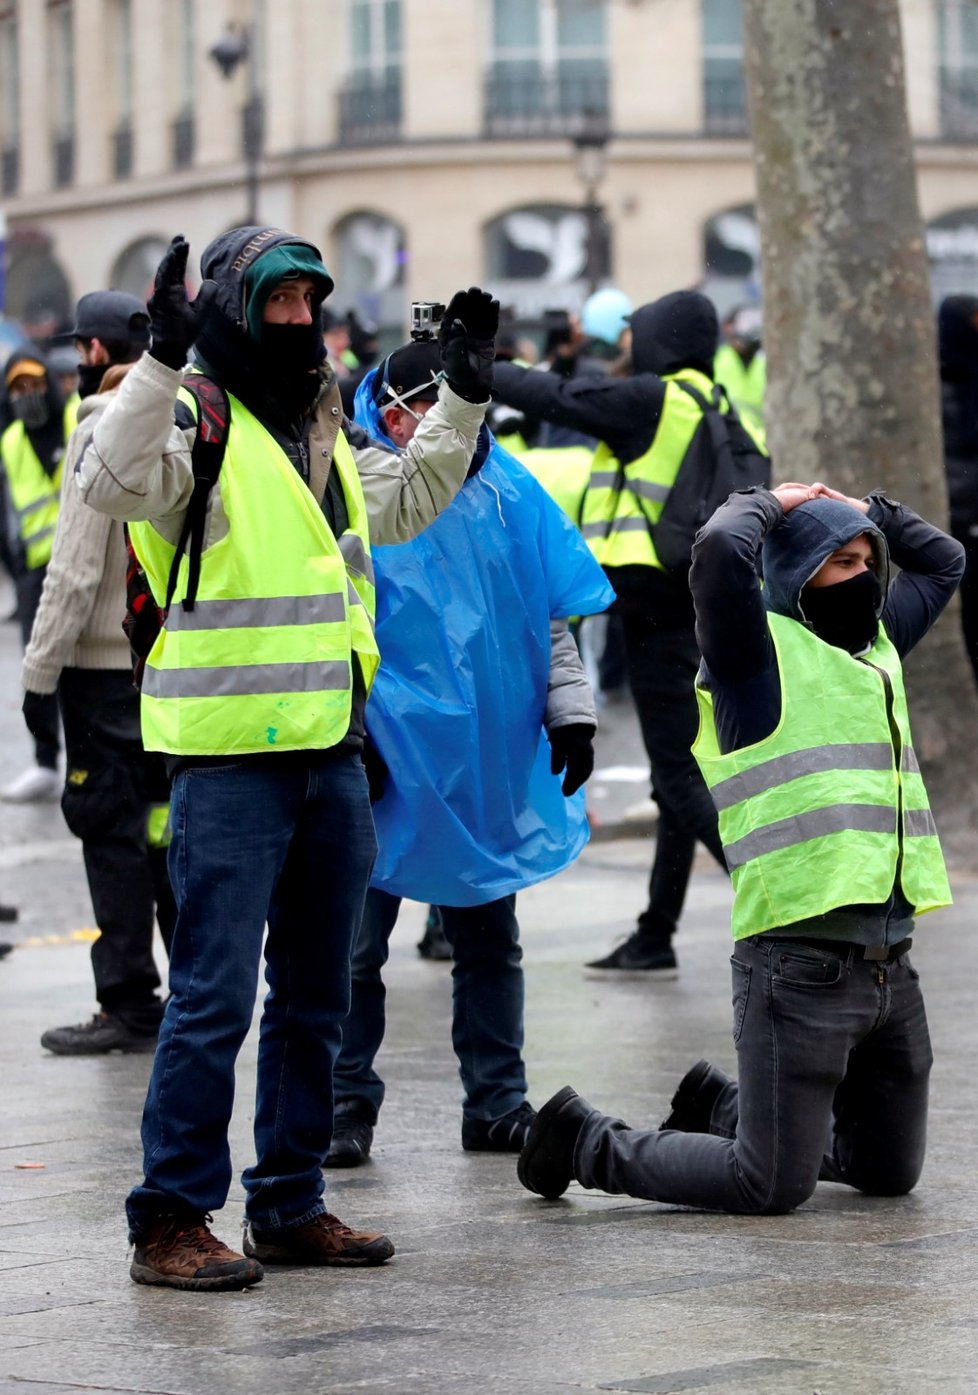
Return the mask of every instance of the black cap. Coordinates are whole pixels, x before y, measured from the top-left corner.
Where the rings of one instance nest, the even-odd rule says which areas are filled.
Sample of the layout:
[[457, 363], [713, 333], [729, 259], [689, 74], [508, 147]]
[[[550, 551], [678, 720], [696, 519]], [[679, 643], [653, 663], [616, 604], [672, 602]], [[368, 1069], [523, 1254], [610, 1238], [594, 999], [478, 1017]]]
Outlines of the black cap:
[[104, 341], [122, 342], [136, 346], [148, 347], [150, 342], [150, 320], [145, 305], [135, 296], [119, 291], [93, 291], [81, 297], [76, 307], [76, 323], [72, 330], [53, 336], [53, 342], [80, 339], [87, 340], [97, 338]]
[[373, 400], [380, 405], [394, 396], [409, 399], [414, 396], [422, 397], [421, 389], [430, 389], [423, 395], [425, 400], [437, 399], [442, 364], [438, 342], [431, 341], [407, 344], [391, 353], [377, 371], [373, 386]]

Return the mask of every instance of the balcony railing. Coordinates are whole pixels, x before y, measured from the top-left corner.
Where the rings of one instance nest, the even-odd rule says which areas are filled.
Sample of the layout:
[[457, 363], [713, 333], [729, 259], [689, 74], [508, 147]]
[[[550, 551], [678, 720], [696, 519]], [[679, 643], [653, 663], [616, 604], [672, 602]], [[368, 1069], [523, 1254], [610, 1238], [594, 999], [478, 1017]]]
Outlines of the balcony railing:
[[939, 105], [941, 135], [946, 139], [974, 141], [978, 136], [978, 71], [966, 74], [942, 72], [940, 76]]
[[388, 142], [400, 138], [402, 114], [402, 94], [400, 78], [398, 74], [377, 82], [356, 78], [339, 92], [339, 126], [341, 143], [355, 145]]
[[495, 137], [574, 136], [598, 118], [607, 118], [609, 109], [609, 86], [606, 72], [559, 72], [548, 75], [539, 70], [523, 72], [493, 70], [486, 75], [485, 87], [484, 131], [486, 135]]
[[195, 121], [192, 112], [184, 112], [173, 121], [171, 127], [171, 143], [172, 163], [175, 168], [185, 168], [192, 165], [195, 152]]
[[53, 182], [56, 187], [64, 187], [71, 184], [74, 179], [75, 151], [75, 142], [73, 134], [67, 134], [55, 138], [52, 142], [52, 166]]
[[0, 155], [0, 191], [5, 195], [12, 195], [16, 193], [19, 183], [19, 149], [17, 145], [4, 147]]
[[716, 135], [745, 136], [749, 134], [749, 124], [745, 86], [742, 72], [739, 66], [725, 63], [722, 71], [716, 72], [707, 71], [704, 76], [704, 125], [706, 132]]
[[134, 147], [132, 127], [127, 124], [116, 129], [112, 135], [112, 155], [114, 175], [118, 179], [124, 179], [131, 175], [133, 167], [133, 151]]

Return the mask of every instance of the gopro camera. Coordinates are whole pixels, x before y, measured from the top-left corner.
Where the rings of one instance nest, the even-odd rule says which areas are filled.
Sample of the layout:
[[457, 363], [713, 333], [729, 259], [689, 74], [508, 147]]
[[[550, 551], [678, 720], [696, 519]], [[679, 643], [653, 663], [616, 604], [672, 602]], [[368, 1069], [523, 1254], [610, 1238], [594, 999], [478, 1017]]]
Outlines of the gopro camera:
[[444, 304], [427, 301], [423, 302], [412, 302], [411, 307], [410, 333], [412, 341], [417, 343], [430, 342], [435, 338], [435, 328], [444, 316], [446, 308]]

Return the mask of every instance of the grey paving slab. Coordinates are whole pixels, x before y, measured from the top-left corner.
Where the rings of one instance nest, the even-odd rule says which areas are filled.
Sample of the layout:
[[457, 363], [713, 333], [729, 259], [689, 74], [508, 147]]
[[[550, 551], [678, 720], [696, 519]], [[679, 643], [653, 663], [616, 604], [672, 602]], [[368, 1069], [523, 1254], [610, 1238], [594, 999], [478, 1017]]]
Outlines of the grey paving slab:
[[[978, 1113], [975, 1096], [978, 880], [956, 870], [954, 911], [922, 921], [914, 954], [927, 996], [935, 1056], [929, 1157], [917, 1192], [897, 1201], [866, 1198], [826, 1185], [792, 1217], [729, 1218], [570, 1189], [561, 1202], [544, 1204], [518, 1187], [513, 1158], [461, 1153], [458, 1078], [450, 1044], [451, 973], [415, 955], [425, 909], [406, 905], [391, 946], [388, 1036], [377, 1065], [389, 1088], [368, 1168], [327, 1175], [327, 1201], [345, 1219], [389, 1231], [399, 1250], [391, 1266], [365, 1273], [270, 1270], [263, 1285], [239, 1295], [191, 1295], [142, 1289], [130, 1284], [122, 1201], [139, 1172], [139, 1119], [150, 1063], [145, 1057], [56, 1060], [36, 1044], [45, 1027], [84, 1019], [92, 1010], [88, 943], [71, 937], [92, 923], [80, 858], [55, 805], [22, 810], [0, 805], [0, 898], [20, 901], [23, 920], [0, 934], [19, 943], [0, 970], [0, 1392], [53, 1395], [116, 1391], [144, 1395], [472, 1395], [569, 1395], [600, 1390], [798, 1395], [974, 1395], [978, 1365]], [[678, 944], [681, 978], [670, 984], [592, 982], [580, 967], [629, 929], [643, 900], [652, 845], [633, 839], [593, 844], [570, 872], [519, 897], [527, 979], [527, 1063], [534, 1102], [570, 1082], [602, 1108], [645, 1127], [661, 1120], [678, 1077], [702, 1054], [730, 1069], [728, 886], [707, 860], [698, 865]], [[15, 699], [16, 635], [0, 625], [0, 781], [17, 773], [28, 754]], [[237, 1170], [250, 1161], [255, 1055], [254, 1034], [241, 1053], [231, 1144]], [[641, 767], [633, 718], [620, 711], [605, 732], [599, 767]], [[239, 1235], [243, 1195], [237, 1181], [215, 1228], [232, 1243]], [[603, 803], [611, 811], [644, 792], [619, 782]]]

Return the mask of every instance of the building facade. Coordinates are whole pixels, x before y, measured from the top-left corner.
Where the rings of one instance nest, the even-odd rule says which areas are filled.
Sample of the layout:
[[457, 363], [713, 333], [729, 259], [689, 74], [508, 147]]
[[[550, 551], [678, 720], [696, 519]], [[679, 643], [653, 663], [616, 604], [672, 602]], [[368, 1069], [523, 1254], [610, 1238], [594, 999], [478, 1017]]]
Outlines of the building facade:
[[[40, 332], [88, 288], [115, 286], [143, 295], [172, 233], [185, 233], [197, 253], [217, 232], [253, 217], [301, 232], [322, 247], [338, 286], [335, 299], [400, 334], [410, 299], [442, 299], [459, 284], [489, 283], [524, 323], [552, 308], [577, 308], [592, 285], [612, 281], [638, 302], [679, 286], [704, 285], [722, 306], [759, 296], [753, 175], [742, 74], [740, 0], [0, 0], [0, 194], [8, 228], [7, 311]], [[909, 107], [936, 291], [978, 288], [978, 7], [970, 0], [903, 0]]]

